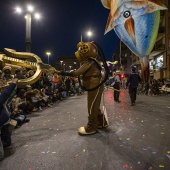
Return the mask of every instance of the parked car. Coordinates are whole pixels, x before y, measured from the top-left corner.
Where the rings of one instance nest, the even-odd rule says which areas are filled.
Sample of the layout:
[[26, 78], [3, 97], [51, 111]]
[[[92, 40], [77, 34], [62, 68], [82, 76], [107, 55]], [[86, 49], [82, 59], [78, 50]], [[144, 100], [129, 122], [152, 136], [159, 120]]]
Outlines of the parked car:
[[164, 84], [166, 85], [164, 85], [159, 89], [162, 93], [166, 94], [170, 94], [170, 81], [169, 81]]

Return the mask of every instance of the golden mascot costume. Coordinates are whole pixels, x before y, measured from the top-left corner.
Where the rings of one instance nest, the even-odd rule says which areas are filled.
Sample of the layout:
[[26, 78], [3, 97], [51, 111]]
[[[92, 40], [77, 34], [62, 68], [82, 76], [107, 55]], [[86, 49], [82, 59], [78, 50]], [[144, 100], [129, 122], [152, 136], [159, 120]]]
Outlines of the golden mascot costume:
[[68, 72], [61, 71], [60, 74], [64, 76], [82, 76], [82, 83], [85, 90], [87, 90], [87, 96], [88, 114], [89, 114], [88, 118], [88, 122], [86, 126], [81, 127], [77, 130], [80, 135], [87, 135], [94, 134], [96, 133], [98, 128], [103, 128], [108, 126], [107, 122], [103, 113], [101, 112], [100, 107], [101, 99], [104, 88], [104, 86], [102, 80], [102, 67], [98, 61], [97, 62], [98, 52], [98, 46], [93, 42], [79, 42], [77, 46], [78, 50], [75, 54], [77, 59], [81, 64], [81, 66], [78, 70], [72, 71], [68, 73]]

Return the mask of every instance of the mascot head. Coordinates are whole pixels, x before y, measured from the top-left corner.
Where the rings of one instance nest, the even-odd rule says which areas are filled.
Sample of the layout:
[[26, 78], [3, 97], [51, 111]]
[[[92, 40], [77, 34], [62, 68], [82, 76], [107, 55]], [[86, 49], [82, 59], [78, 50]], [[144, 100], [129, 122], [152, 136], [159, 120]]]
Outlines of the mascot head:
[[84, 61], [89, 58], [96, 58], [98, 54], [98, 51], [96, 45], [92, 42], [79, 42], [77, 45], [78, 50], [79, 51], [75, 52], [75, 55], [77, 59], [80, 63]]

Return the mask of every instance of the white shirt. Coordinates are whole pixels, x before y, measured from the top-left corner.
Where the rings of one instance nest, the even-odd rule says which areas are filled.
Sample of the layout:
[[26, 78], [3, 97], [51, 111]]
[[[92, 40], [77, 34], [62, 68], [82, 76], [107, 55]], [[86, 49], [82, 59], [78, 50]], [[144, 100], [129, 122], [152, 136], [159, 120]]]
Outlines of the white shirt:
[[120, 78], [117, 74], [115, 77], [115, 82], [120, 82]]

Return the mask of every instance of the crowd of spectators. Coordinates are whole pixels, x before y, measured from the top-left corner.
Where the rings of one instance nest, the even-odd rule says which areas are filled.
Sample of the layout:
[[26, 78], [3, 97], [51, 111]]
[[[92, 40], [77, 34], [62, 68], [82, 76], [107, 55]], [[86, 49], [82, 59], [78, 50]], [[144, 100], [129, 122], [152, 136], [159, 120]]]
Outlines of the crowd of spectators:
[[[28, 114], [34, 114], [34, 112], [39, 112], [48, 107], [52, 107], [57, 101], [61, 101], [69, 96], [77, 94], [78, 95], [82, 95], [82, 89], [81, 89], [77, 78], [72, 77], [60, 76], [55, 73], [46, 74], [48, 73], [42, 73], [41, 77], [34, 83], [29, 85], [23, 86], [18, 86], [14, 89], [12, 93], [8, 98], [8, 100], [4, 103], [8, 113], [10, 117], [10, 122], [4, 125], [8, 132], [5, 134], [2, 132], [3, 126], [0, 127], [1, 129], [0, 152], [2, 148], [1, 145], [1, 141], [2, 139], [3, 148], [7, 148], [11, 146], [11, 132], [9, 127], [13, 126], [15, 128], [21, 127], [25, 122], [31, 121], [27, 117]], [[0, 87], [3, 87], [12, 80], [17, 78], [18, 80], [28, 78], [33, 76], [35, 72], [34, 70], [26, 70], [25, 68], [21, 67], [15, 70], [13, 75], [10, 66], [5, 66], [0, 72]], [[0, 89], [1, 94], [5, 89]], [[0, 161], [2, 157], [0, 153]]]
[[[152, 96], [156, 96], [164, 94], [167, 94], [162, 91], [161, 92], [161, 88], [168, 82], [170, 83], [170, 78], [163, 78], [165, 79], [161, 79], [155, 80], [157, 79], [152, 79], [147, 83], [141, 82], [138, 87], [138, 94], [143, 94]], [[121, 89], [125, 89], [127, 88], [126, 85], [127, 78], [125, 77], [121, 78], [121, 75], [120, 77], [120, 87]], [[112, 86], [112, 85], [114, 82], [114, 77], [112, 76], [110, 76], [106, 82], [105, 86]]]
[[[163, 91], [161, 90], [162, 86], [164, 86], [168, 81], [169, 83], [170, 79], [166, 79], [167, 78], [163, 79], [157, 79], [159, 80], [153, 79], [149, 81], [151, 82], [147, 83], [140, 83], [138, 89], [138, 94], [143, 94], [147, 95], [156, 96], [163, 94]], [[165, 92], [164, 94], [166, 94]]]

